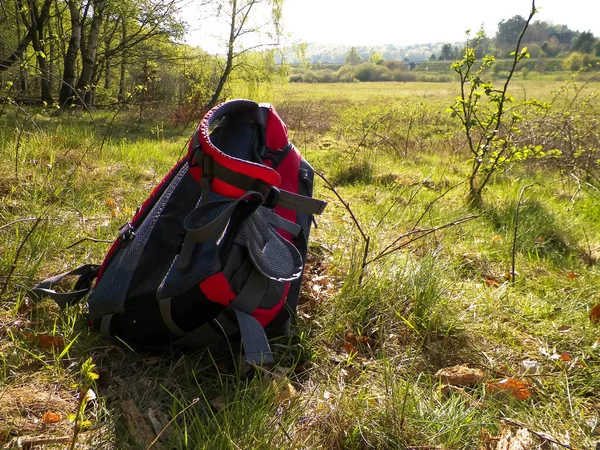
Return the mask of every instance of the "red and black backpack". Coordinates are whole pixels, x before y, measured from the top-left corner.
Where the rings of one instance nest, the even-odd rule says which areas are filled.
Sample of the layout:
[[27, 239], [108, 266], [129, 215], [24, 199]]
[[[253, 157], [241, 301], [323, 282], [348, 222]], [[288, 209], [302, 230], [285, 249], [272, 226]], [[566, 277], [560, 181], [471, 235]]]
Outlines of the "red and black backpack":
[[[177, 163], [128, 223], [124, 225], [101, 265], [87, 265], [44, 281], [32, 290], [34, 298], [49, 294], [61, 307], [75, 302], [88, 295], [89, 323], [107, 338], [123, 341], [131, 345], [158, 346], [169, 344], [190, 348], [198, 348], [227, 339], [241, 339], [246, 359], [254, 363], [273, 362], [267, 336], [288, 334], [290, 321], [298, 301], [312, 217], [323, 212], [326, 203], [312, 198], [313, 170], [288, 139], [286, 126], [271, 106], [246, 100], [232, 100], [219, 105], [205, 115], [190, 143], [187, 156]], [[52, 288], [66, 275], [80, 275], [73, 292], [59, 293]]]

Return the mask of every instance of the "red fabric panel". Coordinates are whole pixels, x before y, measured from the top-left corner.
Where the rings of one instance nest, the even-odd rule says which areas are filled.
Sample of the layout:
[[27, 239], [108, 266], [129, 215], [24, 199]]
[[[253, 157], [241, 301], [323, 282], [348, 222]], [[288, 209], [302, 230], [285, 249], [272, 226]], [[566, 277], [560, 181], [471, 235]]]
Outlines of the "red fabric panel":
[[235, 299], [236, 295], [231, 289], [230, 285], [224, 274], [221, 272], [218, 273], [206, 279], [199, 284], [200, 289], [208, 299], [216, 303], [226, 306]]
[[271, 108], [267, 118], [266, 129], [267, 129], [265, 145], [272, 149], [282, 149], [288, 144], [288, 138], [287, 127], [273, 108]]
[[281, 299], [276, 305], [269, 309], [260, 308], [256, 308], [252, 314], [253, 317], [264, 327], [266, 326], [275, 318], [282, 308], [288, 295], [291, 283], [287, 282], [289, 283], [285, 283], [285, 287], [284, 292]]
[[[298, 150], [294, 146], [281, 163], [277, 170], [281, 176], [281, 181], [280, 188], [293, 193], [298, 193], [299, 185], [299, 175], [301, 156]], [[287, 220], [296, 223], [296, 211], [278, 206], [274, 208], [275, 213]], [[279, 234], [289, 241], [293, 242], [291, 234], [283, 230], [278, 230]]]

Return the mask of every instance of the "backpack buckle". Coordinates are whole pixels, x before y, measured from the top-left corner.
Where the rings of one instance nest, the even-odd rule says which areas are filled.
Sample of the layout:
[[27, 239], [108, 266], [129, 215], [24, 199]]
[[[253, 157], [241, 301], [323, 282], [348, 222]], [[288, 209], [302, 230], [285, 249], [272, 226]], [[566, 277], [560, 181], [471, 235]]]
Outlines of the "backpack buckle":
[[127, 222], [124, 224], [119, 228], [117, 237], [122, 239], [123, 240], [132, 240], [135, 236], [135, 234], [134, 229], [130, 222]]
[[268, 190], [264, 198], [263, 205], [264, 206], [270, 209], [274, 208], [277, 204], [279, 200], [280, 196], [280, 191], [277, 187], [271, 186]]

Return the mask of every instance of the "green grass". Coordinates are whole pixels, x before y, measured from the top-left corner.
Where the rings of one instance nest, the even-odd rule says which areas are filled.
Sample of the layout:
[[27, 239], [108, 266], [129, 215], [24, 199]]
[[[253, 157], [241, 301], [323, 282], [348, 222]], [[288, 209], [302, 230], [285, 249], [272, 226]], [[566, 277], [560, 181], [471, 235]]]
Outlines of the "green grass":
[[[316, 195], [330, 202], [312, 233], [307, 274], [293, 337], [273, 342], [277, 362], [274, 368], [249, 370], [238, 362], [238, 349], [218, 348], [192, 353], [142, 353], [106, 342], [86, 328], [83, 304], [61, 313], [50, 301], [32, 305], [26, 290], [42, 278], [88, 262], [100, 262], [110, 243], [116, 232], [180, 156], [191, 131], [162, 123], [140, 124], [126, 111], [113, 120], [113, 113], [55, 116], [38, 113], [34, 118], [39, 130], [26, 117], [11, 110], [0, 118], [0, 287], [9, 282], [0, 303], [0, 447], [21, 438], [41, 437], [58, 439], [44, 448], [71, 448], [81, 392], [89, 387], [81, 367], [90, 357], [99, 376], [92, 387], [99, 397], [84, 410], [77, 448], [147, 449], [160, 433], [152, 448], [263, 449], [391, 449], [404, 448], [485, 449], [485, 432], [498, 437], [507, 418], [575, 449], [593, 448], [600, 439], [600, 329], [587, 317], [591, 308], [600, 302], [600, 211], [597, 192], [552, 168], [524, 163], [496, 175], [485, 193], [482, 211], [466, 207], [468, 156], [458, 127], [445, 113], [457, 86], [441, 83], [367, 83], [361, 84], [291, 85], [274, 88], [268, 99], [291, 127], [290, 134], [305, 157], [335, 185], [369, 238], [368, 263], [362, 272], [365, 243], [346, 209], [319, 179]], [[484, 383], [443, 393], [436, 371], [460, 363], [485, 370], [488, 380], [514, 377], [526, 382], [532, 396], [525, 400], [491, 395]], [[550, 80], [524, 80], [514, 95], [523, 87], [529, 96], [547, 96], [561, 84]], [[519, 208], [514, 283], [505, 277], [511, 270], [515, 213], [520, 190], [533, 182]], [[42, 418], [49, 411], [61, 414], [58, 423], [44, 423]], [[45, 335], [62, 341], [56, 349], [42, 343]], [[539, 373], [526, 372], [523, 361], [534, 361]], [[535, 448], [547, 448], [544, 440], [534, 436]], [[478, 218], [439, 229], [473, 215]], [[399, 249], [382, 257], [391, 244]], [[435, 229], [418, 240], [409, 239]]]

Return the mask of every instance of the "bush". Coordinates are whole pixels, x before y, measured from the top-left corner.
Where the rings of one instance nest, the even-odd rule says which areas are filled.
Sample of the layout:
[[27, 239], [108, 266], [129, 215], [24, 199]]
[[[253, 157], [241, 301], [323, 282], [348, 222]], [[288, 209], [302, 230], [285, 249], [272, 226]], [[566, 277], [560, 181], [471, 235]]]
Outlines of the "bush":
[[375, 64], [371, 63], [364, 63], [356, 67], [354, 77], [360, 81], [366, 82], [383, 81], [390, 81], [389, 69], [384, 66], [379, 66]]

